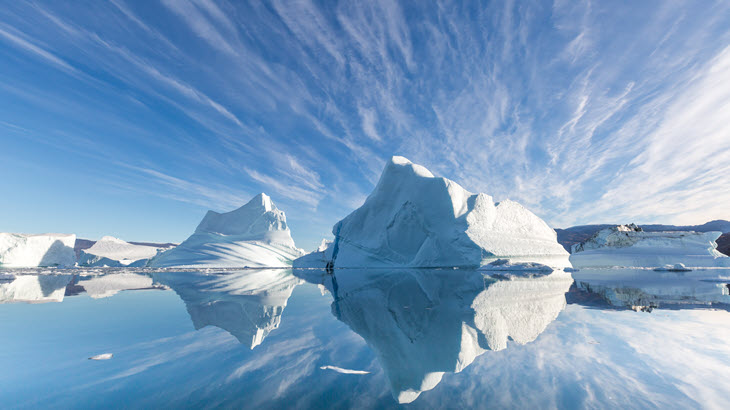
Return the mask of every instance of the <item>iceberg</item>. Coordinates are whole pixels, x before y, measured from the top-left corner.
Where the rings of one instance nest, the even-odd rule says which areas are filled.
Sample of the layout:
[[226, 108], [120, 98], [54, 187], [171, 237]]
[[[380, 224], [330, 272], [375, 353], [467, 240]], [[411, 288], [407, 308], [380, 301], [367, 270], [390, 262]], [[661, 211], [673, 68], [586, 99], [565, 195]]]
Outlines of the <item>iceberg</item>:
[[144, 267], [149, 259], [155, 256], [160, 252], [169, 249], [160, 247], [134, 244], [125, 241], [111, 236], [104, 236], [89, 248], [80, 251], [78, 262], [79, 266], [136, 267]]
[[298, 258], [293, 261], [292, 267], [296, 269], [326, 269], [330, 260], [331, 260], [333, 241], [323, 239], [316, 250]]
[[510, 340], [518, 344], [525, 344], [535, 340], [566, 306], [565, 295], [573, 282], [571, 275], [559, 270], [536, 277], [513, 277], [509, 280], [494, 278], [475, 270], [453, 270], [413, 269], [391, 270], [369, 269], [365, 270], [338, 270], [331, 274], [316, 274], [311, 271], [294, 271], [297, 275], [315, 283], [321, 282], [332, 293], [333, 301], [331, 307], [333, 315], [362, 337], [374, 351], [388, 379], [394, 398], [401, 403], [409, 403], [417, 399], [420, 394], [437, 386], [446, 372], [459, 373], [488, 350], [495, 351], [506, 349]]
[[[557, 241], [556, 233], [541, 219], [518, 203], [508, 200], [495, 203], [490, 195], [470, 193], [453, 181], [435, 176], [424, 167], [413, 163], [405, 158], [396, 156], [387, 163], [378, 183], [363, 205], [335, 225], [333, 229], [334, 243], [321, 254], [332, 268], [416, 267], [477, 267], [499, 259], [507, 259], [514, 263], [525, 262], [536, 262], [559, 268], [570, 266], [567, 252]], [[310, 256], [309, 260], [316, 261], [316, 257]]]
[[35, 303], [62, 302], [66, 293], [66, 288], [72, 280], [72, 275], [16, 275], [12, 281], [4, 281], [0, 282], [0, 303], [9, 303], [16, 302]]
[[600, 230], [583, 243], [573, 245], [570, 260], [574, 267], [578, 268], [599, 267], [646, 267], [650, 268], [681, 264], [692, 267], [730, 267], [730, 258], [717, 251], [716, 239], [720, 236], [721, 232], [700, 232], [686, 231], [646, 232], [634, 224], [610, 227]]
[[193, 324], [196, 330], [210, 325], [223, 329], [233, 336], [241, 343], [247, 345], [252, 349], [262, 343], [272, 330], [278, 328], [284, 308], [295, 287], [303, 282], [286, 270], [275, 270], [269, 269], [220, 274], [209, 274], [198, 272], [160, 272], [153, 274], [155, 281], [171, 288], [178, 294], [185, 304]]
[[303, 251], [295, 246], [289, 230], [284, 212], [279, 210], [267, 195], [261, 193], [240, 208], [227, 213], [208, 212], [195, 230], [194, 234], [178, 246], [160, 254], [149, 261], [148, 266], [153, 267], [209, 267], [220, 268], [231, 267], [235, 268], [250, 267], [290, 267], [293, 260], [303, 255]]
[[73, 234], [47, 233], [42, 234], [0, 233], [0, 267], [47, 267], [51, 266], [70, 267], [75, 265], [74, 243], [77, 237]]

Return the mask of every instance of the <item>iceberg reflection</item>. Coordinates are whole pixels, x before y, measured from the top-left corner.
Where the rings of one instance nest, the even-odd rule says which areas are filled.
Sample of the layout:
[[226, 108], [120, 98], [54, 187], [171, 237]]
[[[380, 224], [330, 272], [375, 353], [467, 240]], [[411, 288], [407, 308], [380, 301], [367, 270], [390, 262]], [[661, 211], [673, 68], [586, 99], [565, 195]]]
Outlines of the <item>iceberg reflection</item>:
[[0, 282], [0, 303], [9, 303], [16, 302], [35, 303], [62, 302], [66, 293], [66, 288], [74, 277], [71, 275], [18, 275], [7, 278]]
[[250, 345], [251, 349], [261, 344], [271, 331], [279, 327], [282, 313], [294, 288], [303, 282], [286, 270], [268, 269], [270, 270], [249, 270], [238, 272], [219, 274], [212, 274], [201, 272], [159, 272], [152, 274], [156, 282], [167, 286], [174, 290], [184, 302], [196, 330], [211, 325], [222, 329], [237, 338], [240, 343]]
[[730, 296], [727, 285], [730, 281], [730, 269], [697, 270], [689, 272], [661, 272], [638, 269], [587, 269], [574, 273], [576, 292], [571, 292], [571, 302], [587, 305], [606, 303], [614, 307], [631, 309], [637, 311], [651, 312], [654, 308], [676, 309], [716, 308], [730, 311]]
[[499, 351], [506, 348], [508, 339], [523, 345], [535, 340], [566, 306], [565, 295], [573, 281], [570, 275], [562, 271], [532, 276], [511, 275], [496, 277], [472, 270], [337, 270], [333, 274], [315, 273], [311, 271], [294, 271], [309, 281], [324, 285], [333, 295], [332, 313], [362, 337], [374, 351], [389, 381], [393, 395], [400, 403], [412, 403], [422, 392], [435, 388], [446, 372], [459, 373], [487, 350]]

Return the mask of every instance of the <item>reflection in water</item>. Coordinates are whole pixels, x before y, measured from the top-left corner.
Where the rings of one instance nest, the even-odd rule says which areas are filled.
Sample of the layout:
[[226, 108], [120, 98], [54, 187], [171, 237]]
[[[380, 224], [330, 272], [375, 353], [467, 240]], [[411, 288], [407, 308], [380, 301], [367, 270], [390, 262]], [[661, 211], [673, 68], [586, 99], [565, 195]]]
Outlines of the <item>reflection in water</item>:
[[116, 294], [120, 291], [129, 290], [155, 289], [160, 288], [154, 285], [151, 277], [147, 275], [125, 272], [121, 273], [79, 277], [73, 284], [74, 290], [67, 289], [67, 295], [72, 291], [82, 288], [89, 296], [95, 299], [110, 297]]
[[378, 271], [339, 270], [332, 274], [313, 275], [311, 271], [295, 272], [311, 281], [321, 283], [333, 294], [332, 313], [362, 337], [374, 350], [389, 380], [394, 397], [401, 403], [413, 402], [422, 392], [435, 388], [445, 372], [460, 372], [487, 350], [501, 350], [506, 348], [508, 339], [523, 344], [533, 341], [554, 320], [565, 306], [565, 294], [573, 281], [569, 274], [559, 271], [544, 276], [493, 278], [477, 271], [459, 270], [412, 270]]
[[654, 308], [675, 309], [714, 308], [730, 310], [730, 297], [728, 290], [730, 270], [697, 270], [689, 272], [660, 272], [638, 269], [594, 269], [579, 271], [573, 274], [577, 290], [583, 293], [571, 292], [570, 301], [586, 305], [595, 304], [597, 296], [599, 302], [607, 303], [614, 307], [631, 309], [636, 311], [651, 312]]
[[292, 275], [291, 271], [279, 270], [247, 270], [239, 272], [220, 274], [210, 274], [199, 272], [164, 272], [152, 273], [155, 281], [170, 287], [177, 293], [184, 302], [196, 330], [210, 325], [223, 329], [238, 339], [240, 343], [250, 345], [252, 349], [262, 343], [269, 333], [279, 326], [281, 315], [294, 288], [302, 281]]
[[71, 282], [73, 275], [16, 275], [13, 279], [0, 282], [0, 303], [20, 302], [33, 303], [59, 302], [63, 301], [67, 285]]
[[121, 291], [128, 290], [159, 289], [160, 287], [154, 285], [151, 277], [147, 275], [126, 272], [95, 275], [59, 274], [21, 274], [13, 275], [12, 279], [0, 281], [0, 303], [19, 302], [31, 303], [62, 302], [64, 297], [73, 296], [84, 293], [95, 299], [110, 297]]

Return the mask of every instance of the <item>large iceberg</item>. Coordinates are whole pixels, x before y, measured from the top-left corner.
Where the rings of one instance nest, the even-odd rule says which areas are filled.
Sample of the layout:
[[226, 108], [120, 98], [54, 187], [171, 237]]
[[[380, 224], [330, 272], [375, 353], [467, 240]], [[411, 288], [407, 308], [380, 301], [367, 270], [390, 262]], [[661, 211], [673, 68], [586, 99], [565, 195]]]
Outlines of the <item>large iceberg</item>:
[[152, 246], [133, 244], [111, 236], [104, 236], [89, 248], [80, 251], [78, 262], [79, 266], [98, 266], [119, 267], [123, 266], [136, 267], [141, 267], [145, 266], [148, 260], [167, 248]]
[[223, 329], [235, 337], [241, 343], [253, 348], [261, 344], [271, 331], [279, 326], [283, 311], [294, 288], [303, 282], [287, 270], [250, 270], [226, 274], [209, 274], [194, 272], [160, 272], [153, 275], [156, 282], [172, 288], [184, 302], [196, 330], [210, 325]]
[[683, 264], [690, 267], [730, 267], [730, 258], [716, 251], [717, 245], [715, 241], [722, 233], [718, 232], [698, 232], [686, 231], [664, 232], [646, 232], [634, 224], [610, 227], [600, 230], [585, 242], [573, 245], [570, 260], [575, 268], [620, 266], [624, 267], [661, 267], [667, 265]]
[[334, 315], [362, 337], [374, 351], [388, 379], [393, 396], [401, 403], [411, 403], [424, 391], [430, 390], [437, 386], [446, 372], [460, 372], [488, 350], [495, 351], [507, 349], [509, 342], [524, 344], [534, 341], [560, 313], [566, 305], [565, 295], [573, 282], [569, 273], [558, 271], [531, 278], [514, 276], [506, 280], [493, 277], [474, 270], [391, 270], [369, 269], [365, 270], [340, 270], [324, 275], [309, 271], [294, 271], [306, 280], [326, 286], [334, 298], [331, 308]]
[[75, 265], [74, 243], [77, 237], [73, 234], [60, 234], [56, 233], [34, 234], [0, 233], [0, 267], [27, 267], [48, 266], [69, 267]]
[[[334, 226], [335, 242], [322, 254], [331, 267], [477, 267], [499, 259], [507, 259], [511, 262], [537, 262], [560, 268], [569, 266], [568, 254], [556, 240], [556, 233], [541, 219], [518, 203], [508, 200], [495, 203], [490, 195], [470, 193], [453, 181], [435, 176], [424, 167], [410, 162], [406, 158], [395, 156], [388, 162], [375, 188], [363, 205]], [[316, 256], [310, 255], [308, 261], [317, 261]]]
[[151, 259], [147, 266], [158, 267], [285, 267], [291, 266], [293, 260], [303, 255], [303, 251], [295, 246], [289, 230], [284, 212], [278, 209], [268, 196], [261, 193], [242, 207], [227, 213], [208, 212], [195, 230], [194, 234], [178, 246]]

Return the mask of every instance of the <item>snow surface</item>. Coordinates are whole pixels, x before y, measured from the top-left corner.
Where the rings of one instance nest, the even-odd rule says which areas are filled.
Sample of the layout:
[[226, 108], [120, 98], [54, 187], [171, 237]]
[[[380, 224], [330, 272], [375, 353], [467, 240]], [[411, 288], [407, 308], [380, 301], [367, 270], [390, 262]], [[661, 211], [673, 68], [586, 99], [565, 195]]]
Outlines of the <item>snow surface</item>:
[[284, 212], [279, 210], [267, 195], [262, 193], [255, 197], [245, 205], [233, 211], [221, 214], [213, 211], [207, 213], [196, 229], [194, 234], [178, 246], [160, 254], [149, 261], [148, 266], [153, 267], [290, 267], [293, 260], [305, 253], [296, 247], [290, 233]]
[[[507, 200], [495, 203], [489, 195], [470, 193], [453, 181], [436, 177], [425, 168], [402, 157], [393, 157], [386, 166], [377, 185], [363, 205], [334, 226], [335, 242], [324, 255], [333, 267], [477, 267], [501, 258], [516, 262], [539, 262], [555, 267], [569, 267], [568, 254], [557, 241], [555, 231], [538, 217], [516, 202]], [[317, 258], [311, 257], [307, 261], [315, 262]]]
[[[488, 277], [476, 270], [415, 270], [411, 269], [392, 271], [370, 269], [366, 270], [338, 270], [333, 274], [320, 274], [320, 279], [333, 295], [332, 313], [362, 337], [374, 351], [389, 381], [393, 395], [400, 403], [411, 403], [423, 392], [434, 388], [441, 380], [445, 372], [460, 372], [487, 350], [501, 350], [507, 348], [509, 339], [519, 344], [529, 343], [537, 338], [565, 307], [565, 295], [573, 281], [569, 274], [559, 271], [533, 278], [515, 277], [510, 280], [499, 280]], [[317, 275], [312, 271], [294, 271], [308, 280], [318, 282]]]
[[155, 256], [160, 252], [169, 249], [151, 246], [132, 244], [120, 239], [110, 236], [104, 236], [91, 247], [80, 252], [78, 262], [79, 266], [97, 266], [120, 267], [124, 266], [137, 267], [146, 266], [147, 260]]
[[294, 288], [303, 282], [288, 270], [251, 270], [222, 274], [208, 274], [200, 272], [160, 272], [152, 274], [155, 281], [173, 289], [184, 302], [196, 330], [209, 325], [223, 329], [235, 337], [240, 343], [249, 345], [252, 349], [262, 343], [272, 330], [278, 328], [283, 311]]
[[4, 281], [0, 283], [0, 303], [22, 302], [31, 303], [62, 302], [64, 298], [67, 286], [72, 280], [73, 275], [16, 275], [13, 281], [8, 282]]
[[667, 265], [683, 264], [692, 267], [730, 267], [730, 258], [716, 250], [717, 246], [715, 240], [722, 234], [718, 232], [693, 232], [689, 231], [671, 232], [644, 232], [634, 225], [620, 225], [601, 230], [585, 242], [573, 246], [570, 261], [576, 268], [620, 266], [625, 267], [661, 267]]
[[55, 266], [66, 267], [75, 265], [74, 243], [77, 237], [73, 234], [46, 233], [42, 234], [0, 233], [0, 267], [24, 267]]

